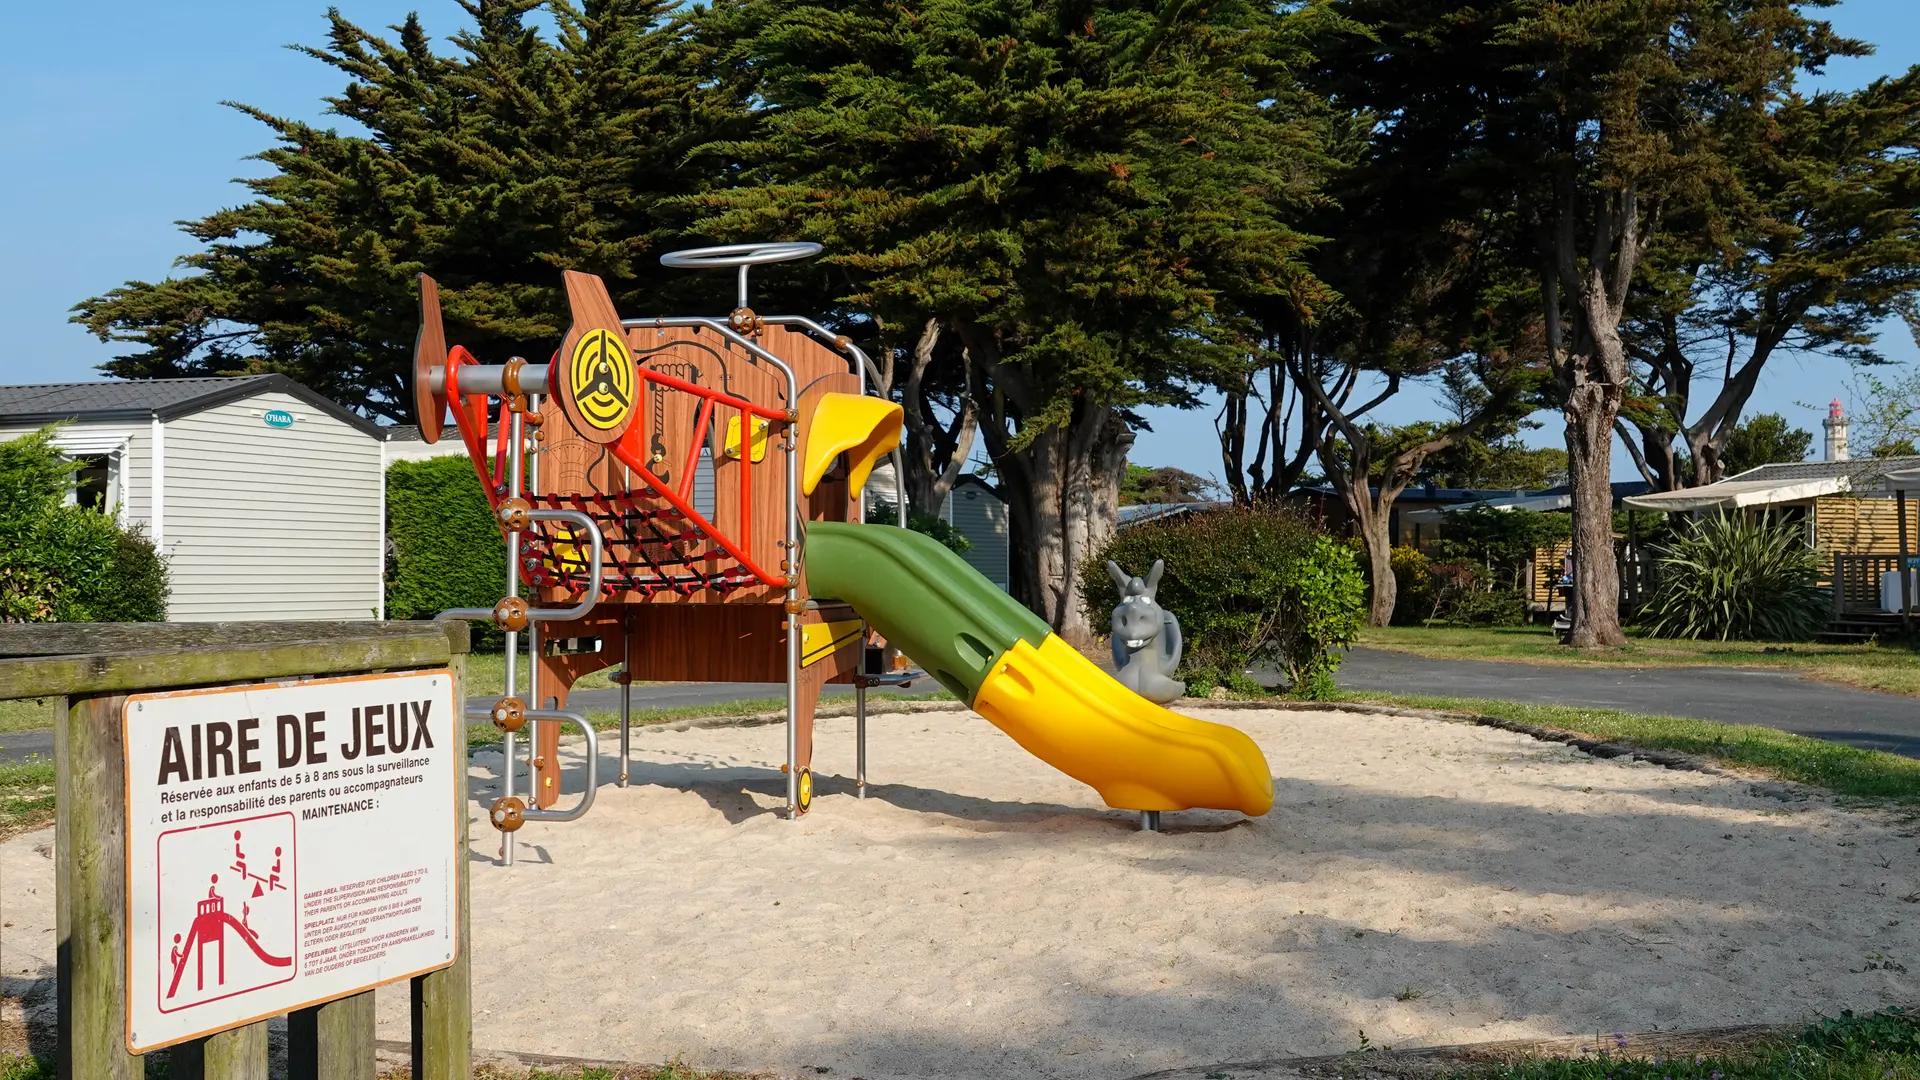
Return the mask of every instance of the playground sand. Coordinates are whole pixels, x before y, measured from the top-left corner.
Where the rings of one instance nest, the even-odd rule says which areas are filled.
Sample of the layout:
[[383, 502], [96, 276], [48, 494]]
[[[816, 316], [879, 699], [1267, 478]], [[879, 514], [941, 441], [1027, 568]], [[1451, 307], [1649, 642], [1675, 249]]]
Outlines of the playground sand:
[[[958, 712], [879, 716], [870, 721], [870, 798], [851, 797], [852, 720], [822, 720], [818, 737], [819, 798], [802, 822], [782, 821], [781, 726], [639, 732], [632, 788], [606, 787], [581, 823], [526, 826], [514, 869], [489, 864], [498, 842], [477, 811], [492, 796], [498, 753], [476, 755], [473, 896], [475, 1044], [482, 1048], [643, 1062], [683, 1057], [689, 1064], [844, 1077], [1127, 1077], [1165, 1068], [1338, 1052], [1368, 1041], [1397, 1047], [1764, 1022], [1920, 1000], [1920, 927], [1920, 857], [1912, 823], [1845, 809], [1791, 787], [1593, 757], [1509, 732], [1417, 717], [1196, 709], [1194, 713], [1243, 728], [1262, 745], [1277, 775], [1277, 806], [1263, 820], [1203, 811], [1166, 814], [1167, 834], [1148, 834], [977, 718]], [[10, 995], [50, 976], [52, 862], [33, 850], [50, 831], [0, 844], [1, 951]], [[381, 1037], [406, 1038], [406, 992], [401, 985], [380, 992]]]

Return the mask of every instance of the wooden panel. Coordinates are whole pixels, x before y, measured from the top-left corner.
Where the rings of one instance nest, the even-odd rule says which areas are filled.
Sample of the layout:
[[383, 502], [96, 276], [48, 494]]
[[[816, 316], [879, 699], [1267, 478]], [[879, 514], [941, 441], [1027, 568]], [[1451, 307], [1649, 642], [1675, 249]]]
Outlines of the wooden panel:
[[[1895, 499], [1831, 496], [1817, 499], [1814, 505], [1815, 530], [1814, 542], [1831, 554], [1898, 554], [1898, 519]], [[1920, 536], [1920, 500], [1909, 499], [1907, 509], [1908, 542], [1911, 550]]]
[[1560, 574], [1563, 560], [1569, 548], [1568, 542], [1558, 542], [1535, 549], [1529, 586], [1529, 598], [1531, 602], [1550, 605], [1561, 599], [1553, 587]]

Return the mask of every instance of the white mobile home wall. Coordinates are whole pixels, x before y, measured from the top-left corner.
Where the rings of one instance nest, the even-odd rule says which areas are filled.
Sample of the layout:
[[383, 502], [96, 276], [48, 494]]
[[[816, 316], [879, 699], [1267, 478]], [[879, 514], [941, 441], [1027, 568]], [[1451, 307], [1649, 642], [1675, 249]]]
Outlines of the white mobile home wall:
[[[170, 621], [261, 619], [374, 619], [383, 615], [384, 489], [381, 442], [291, 394], [268, 392], [177, 418], [161, 425], [162, 549], [169, 558]], [[265, 413], [277, 410], [292, 415], [293, 425], [282, 429], [265, 423]]]

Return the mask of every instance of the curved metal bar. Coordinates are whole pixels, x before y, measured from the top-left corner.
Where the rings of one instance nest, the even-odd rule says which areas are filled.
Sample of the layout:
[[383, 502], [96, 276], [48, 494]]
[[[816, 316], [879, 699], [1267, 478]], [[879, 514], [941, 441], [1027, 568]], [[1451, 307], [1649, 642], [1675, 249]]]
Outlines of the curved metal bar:
[[672, 268], [711, 269], [758, 265], [808, 258], [818, 254], [824, 249], [821, 244], [809, 242], [753, 242], [677, 250], [660, 255], [660, 264]]
[[586, 513], [569, 510], [540, 510], [529, 511], [529, 519], [536, 521], [565, 521], [582, 527], [587, 531], [591, 549], [589, 564], [589, 584], [579, 602], [569, 608], [529, 608], [527, 614], [529, 620], [550, 621], [569, 621], [581, 618], [588, 614], [599, 601], [603, 585], [603, 573], [604, 537], [597, 524]]
[[585, 814], [593, 804], [597, 789], [598, 742], [595, 727], [582, 715], [572, 711], [528, 708], [524, 714], [529, 720], [571, 722], [580, 728], [586, 740], [586, 785], [579, 802], [565, 811], [541, 810], [530, 808], [523, 811], [524, 819], [530, 821], [563, 822], [577, 820]]
[[875, 386], [881, 381], [880, 372], [875, 364], [859, 347], [849, 340], [843, 344], [840, 340], [841, 335], [835, 334], [814, 320], [804, 316], [781, 315], [777, 316], [760, 316], [761, 322], [768, 325], [792, 325], [797, 326], [853, 358], [861, 366], [855, 373], [863, 375], [863, 383], [869, 376]]
[[[861, 375], [863, 395], [868, 390], [870, 378], [872, 386], [877, 387], [881, 381], [881, 374], [872, 360], [853, 342], [833, 333], [814, 320], [804, 316], [761, 316], [761, 322], [770, 325], [794, 325], [846, 354], [855, 362], [856, 374]], [[897, 519], [900, 528], [907, 528], [907, 503], [904, 492], [904, 475], [903, 460], [897, 447], [890, 455], [894, 470]]]

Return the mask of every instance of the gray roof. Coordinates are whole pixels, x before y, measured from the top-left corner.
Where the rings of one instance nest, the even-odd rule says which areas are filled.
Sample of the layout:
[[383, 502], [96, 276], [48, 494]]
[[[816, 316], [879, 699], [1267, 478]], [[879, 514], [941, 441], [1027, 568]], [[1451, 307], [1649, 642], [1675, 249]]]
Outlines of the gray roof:
[[103, 380], [98, 382], [26, 385], [0, 385], [0, 425], [45, 424], [67, 420], [96, 421], [170, 420], [270, 391], [289, 394], [374, 437], [381, 439], [383, 428], [366, 418], [350, 411], [282, 374], [143, 380]]
[[420, 429], [417, 425], [395, 425], [382, 428], [382, 433], [386, 442], [424, 442]]
[[1886, 472], [1920, 468], [1920, 456], [1896, 457], [1772, 464], [1759, 466], [1725, 479], [1778, 483], [1844, 477], [1850, 478], [1855, 491], [1879, 488], [1881, 478]]

